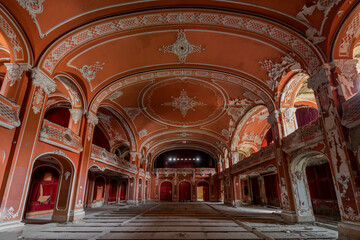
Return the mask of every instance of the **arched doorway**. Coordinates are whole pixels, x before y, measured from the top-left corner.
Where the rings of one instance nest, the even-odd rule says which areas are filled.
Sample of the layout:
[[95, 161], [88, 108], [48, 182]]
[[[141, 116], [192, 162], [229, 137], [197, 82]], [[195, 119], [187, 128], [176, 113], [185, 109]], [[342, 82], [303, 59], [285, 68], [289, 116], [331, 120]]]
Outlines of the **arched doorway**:
[[60, 174], [58, 169], [53, 167], [47, 166], [42, 166], [34, 169], [32, 181], [30, 186], [25, 218], [48, 215], [52, 214], [55, 206], [55, 202], [57, 194]]
[[145, 186], [145, 195], [144, 199], [147, 200], [148, 198], [148, 182], [146, 179]]
[[191, 199], [191, 186], [189, 182], [184, 181], [179, 184], [179, 201], [190, 201]]
[[[339, 216], [338, 205], [331, 172], [329, 162], [326, 156], [320, 152], [307, 152], [309, 153], [299, 155], [292, 160], [290, 169], [296, 208], [297, 217], [299, 222], [310, 222], [315, 221], [314, 213], [323, 214], [317, 210], [327, 208], [329, 213], [332, 208], [333, 217]], [[314, 211], [314, 207], [318, 208]], [[321, 207], [318, 203], [323, 205]]]
[[91, 207], [99, 207], [103, 205], [104, 204], [105, 188], [105, 181], [104, 177], [100, 176], [98, 176], [95, 181], [93, 195]]
[[197, 186], [197, 200], [200, 201], [209, 201], [209, 184], [207, 182], [201, 181], [203, 182], [199, 182]]
[[114, 203], [116, 202], [117, 190], [117, 181], [116, 179], [112, 179], [110, 182], [109, 192], [108, 203]]
[[141, 202], [143, 200], [142, 195], [142, 184], [143, 182], [141, 178], [139, 178], [138, 193], [138, 201]]
[[120, 190], [120, 201], [125, 201], [126, 199], [126, 195], [127, 185], [126, 181], [124, 181], [121, 183]]
[[[71, 195], [75, 171], [74, 165], [68, 157], [52, 153], [40, 154], [35, 160], [34, 160], [30, 182], [27, 195], [27, 200], [24, 206], [24, 219], [27, 219], [41, 216], [42, 220], [50, 220], [54, 222], [66, 222], [69, 220]], [[48, 215], [48, 219], [44, 217]]]
[[172, 186], [171, 182], [166, 181], [162, 183], [161, 182], [160, 191], [160, 200], [163, 201], [171, 201], [172, 199]]

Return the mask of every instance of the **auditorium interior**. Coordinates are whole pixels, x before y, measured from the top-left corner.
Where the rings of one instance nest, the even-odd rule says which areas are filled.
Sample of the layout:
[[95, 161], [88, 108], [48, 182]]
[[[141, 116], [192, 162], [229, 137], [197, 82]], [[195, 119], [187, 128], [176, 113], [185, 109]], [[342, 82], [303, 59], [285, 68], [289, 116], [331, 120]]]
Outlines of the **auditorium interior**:
[[273, 0], [106, 0], [0, 0], [0, 239], [317, 239], [360, 239], [360, 61], [360, 0], [299, 0], [295, 1]]

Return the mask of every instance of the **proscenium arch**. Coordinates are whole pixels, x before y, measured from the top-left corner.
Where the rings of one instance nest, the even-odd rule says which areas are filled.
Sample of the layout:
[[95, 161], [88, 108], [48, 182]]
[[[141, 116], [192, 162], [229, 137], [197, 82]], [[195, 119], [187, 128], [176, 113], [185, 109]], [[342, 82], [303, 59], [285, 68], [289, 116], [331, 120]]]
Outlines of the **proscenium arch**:
[[[175, 26], [179, 24], [185, 23], [189, 26], [194, 25], [202, 25], [216, 27], [226, 28], [253, 34], [257, 34], [262, 35], [282, 45], [294, 50], [299, 56], [306, 63], [310, 73], [316, 70], [322, 61], [322, 57], [318, 50], [302, 36], [289, 28], [278, 25], [275, 21], [266, 20], [258, 17], [242, 14], [236, 14], [223, 11], [219, 11], [199, 9], [188, 9], [184, 10], [174, 10], [166, 12], [158, 10], [154, 11], [145, 11], [138, 15], [134, 14], [112, 17], [96, 21], [81, 27], [66, 35], [56, 41], [49, 47], [40, 60], [39, 65], [47, 73], [52, 74], [63, 57], [81, 45], [97, 39], [105, 37], [111, 34], [126, 32], [128, 28], [132, 30], [137, 29], [148, 28], [154, 26]], [[83, 32], [89, 31], [102, 27], [107, 30], [96, 32], [82, 41], [78, 41], [66, 48], [63, 48], [64, 44]], [[123, 22], [130, 18], [137, 18], [146, 19], [151, 16], [152, 21], [131, 21], [128, 26], [120, 26], [119, 21]], [[209, 19], [205, 21], [201, 20], [204, 18]], [[251, 24], [239, 24], [243, 22]], [[224, 22], [219, 19], [226, 19]], [[256, 27], [259, 25], [264, 27]], [[298, 44], [293, 44], [295, 42]]]

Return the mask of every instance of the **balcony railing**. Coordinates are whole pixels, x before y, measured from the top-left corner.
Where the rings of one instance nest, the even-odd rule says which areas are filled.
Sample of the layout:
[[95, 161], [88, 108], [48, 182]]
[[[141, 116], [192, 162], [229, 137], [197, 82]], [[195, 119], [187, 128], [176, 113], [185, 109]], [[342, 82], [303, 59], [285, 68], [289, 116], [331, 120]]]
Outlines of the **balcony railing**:
[[40, 133], [40, 141], [41, 141], [60, 147], [76, 153], [80, 153], [83, 149], [81, 141], [81, 138], [69, 129], [63, 127], [44, 119], [42, 127]]
[[345, 102], [344, 102], [342, 106], [343, 110], [343, 114], [341, 122], [342, 124], [343, 125], [348, 128], [353, 128], [359, 125], [360, 125], [360, 93], [357, 94]]
[[174, 174], [186, 176], [187, 175], [191, 175], [195, 173], [195, 175], [199, 175], [203, 176], [212, 174], [212, 175], [216, 174], [216, 172], [215, 168], [159, 168], [158, 170], [157, 168], [155, 173], [156, 173], [164, 175], [174, 175]]
[[275, 153], [274, 144], [271, 144], [271, 145], [261, 148], [259, 151], [252, 154], [249, 157], [245, 158], [234, 165], [231, 169], [231, 173], [236, 173], [245, 169], [248, 168], [252, 167], [256, 165], [275, 158]]
[[20, 126], [19, 112], [20, 108], [19, 105], [16, 104], [12, 102], [6, 98], [4, 96], [0, 95], [0, 126], [10, 129]]
[[323, 133], [320, 124], [319, 119], [315, 119], [315, 120], [299, 128], [289, 135], [283, 139], [283, 150], [287, 153], [294, 151], [303, 147], [304, 146], [323, 139]]
[[138, 172], [136, 166], [123, 159], [120, 158], [116, 155], [107, 151], [106, 149], [100, 147], [93, 144], [92, 147], [91, 157], [92, 159], [107, 163], [107, 164], [111, 164], [115, 166], [135, 174]]

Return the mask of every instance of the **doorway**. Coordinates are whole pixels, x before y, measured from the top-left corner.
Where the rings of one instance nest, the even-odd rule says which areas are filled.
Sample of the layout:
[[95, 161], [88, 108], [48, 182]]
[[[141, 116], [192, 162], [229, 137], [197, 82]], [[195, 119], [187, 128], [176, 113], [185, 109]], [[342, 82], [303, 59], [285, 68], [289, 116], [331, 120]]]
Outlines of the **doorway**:
[[172, 199], [172, 186], [171, 182], [166, 182], [168, 181], [161, 183], [160, 192], [160, 200], [163, 201], [171, 201]]
[[254, 177], [256, 178], [251, 178], [252, 195], [252, 200], [253, 204], [258, 205], [256, 204], [261, 204], [261, 200], [259, 184], [258, 177]]
[[189, 182], [184, 181], [179, 184], [179, 201], [190, 201], [191, 199], [191, 186]]
[[209, 184], [206, 182], [199, 182], [197, 186], [197, 200], [200, 201], [209, 201]]

